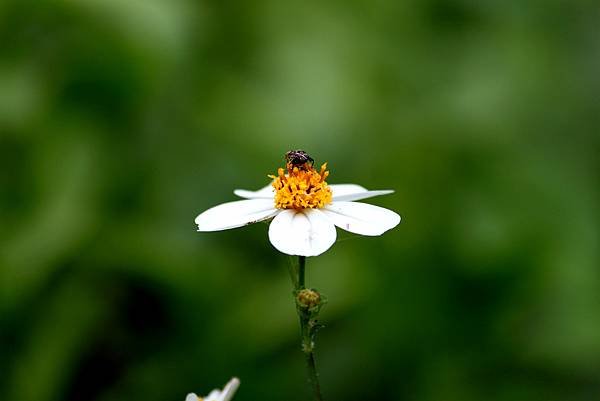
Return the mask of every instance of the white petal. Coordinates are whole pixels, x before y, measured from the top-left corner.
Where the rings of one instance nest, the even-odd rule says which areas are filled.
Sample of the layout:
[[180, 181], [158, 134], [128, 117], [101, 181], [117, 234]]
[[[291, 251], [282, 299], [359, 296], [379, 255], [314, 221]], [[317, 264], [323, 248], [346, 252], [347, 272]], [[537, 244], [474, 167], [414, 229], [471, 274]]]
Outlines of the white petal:
[[222, 400], [220, 391], [215, 389], [216, 390], [211, 391], [211, 393], [207, 396], [203, 398], [203, 401], [220, 401]]
[[278, 214], [270, 224], [269, 233], [269, 238], [274, 247], [283, 253], [291, 255], [308, 256], [316, 256], [324, 252], [332, 246], [336, 239], [336, 232], [334, 224], [318, 209], [306, 209], [302, 211], [287, 209]]
[[185, 401], [198, 401], [198, 397], [197, 395], [193, 393], [189, 393], [186, 397]]
[[332, 196], [334, 199], [338, 197], [350, 194], [360, 193], [368, 191], [367, 189], [359, 185], [353, 184], [332, 184], [328, 186], [332, 191]]
[[251, 191], [242, 189], [238, 189], [234, 190], [234, 194], [240, 197], [248, 199], [274, 199], [274, 189], [271, 184], [270, 184], [256, 191]]
[[246, 200], [230, 202], [219, 205], [209, 209], [196, 217], [195, 222], [198, 226], [198, 231], [216, 231], [229, 229], [239, 227], [267, 219], [276, 215], [280, 211], [274, 207], [274, 200], [254, 199], [252, 200]]
[[351, 194], [345, 195], [339, 197], [333, 198], [333, 201], [353, 201], [365, 199], [377, 196], [390, 194], [394, 192], [393, 190], [375, 190], [371, 191], [367, 191], [360, 193]]
[[384, 208], [368, 204], [356, 202], [339, 202], [335, 201], [320, 210], [337, 226], [347, 231], [363, 235], [372, 236], [380, 235], [399, 224], [401, 219], [399, 215], [392, 211]]
[[382, 195], [390, 194], [394, 192], [393, 190], [378, 190], [370, 191], [363, 187], [358, 185], [352, 184], [334, 184], [329, 186], [332, 190], [332, 197], [333, 201], [352, 201], [364, 199]]
[[237, 390], [240, 384], [240, 380], [239, 379], [234, 377], [227, 383], [223, 390], [221, 397], [222, 397], [220, 401], [230, 401], [233, 396]]

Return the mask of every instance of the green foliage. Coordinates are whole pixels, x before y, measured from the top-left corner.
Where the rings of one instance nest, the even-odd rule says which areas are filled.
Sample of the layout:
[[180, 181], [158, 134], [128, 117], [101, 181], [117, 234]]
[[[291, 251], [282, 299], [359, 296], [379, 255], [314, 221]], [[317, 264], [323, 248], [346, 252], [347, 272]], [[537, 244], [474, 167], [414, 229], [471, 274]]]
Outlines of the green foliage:
[[598, 10], [595, 2], [464, 0], [309, 2], [258, 1], [245, 3], [138, 0], [28, 1], [0, 1], [0, 377], [1, 401], [80, 401], [183, 400], [188, 391], [204, 394], [236, 375], [243, 381], [235, 400], [306, 400], [308, 395], [286, 260], [270, 246], [264, 224], [218, 233], [195, 233], [194, 216], [209, 207], [233, 199], [233, 188], [259, 189], [282, 163], [286, 150], [304, 148], [319, 162], [329, 161], [330, 183], [357, 183], [373, 189], [395, 188], [396, 194], [372, 200], [403, 215], [401, 226], [376, 239], [339, 232], [339, 241], [325, 255], [307, 260], [307, 284], [328, 294], [329, 302], [318, 317], [327, 327], [320, 331], [316, 352], [325, 400], [415, 400], [424, 401], [593, 400], [600, 393], [599, 160], [599, 61]]

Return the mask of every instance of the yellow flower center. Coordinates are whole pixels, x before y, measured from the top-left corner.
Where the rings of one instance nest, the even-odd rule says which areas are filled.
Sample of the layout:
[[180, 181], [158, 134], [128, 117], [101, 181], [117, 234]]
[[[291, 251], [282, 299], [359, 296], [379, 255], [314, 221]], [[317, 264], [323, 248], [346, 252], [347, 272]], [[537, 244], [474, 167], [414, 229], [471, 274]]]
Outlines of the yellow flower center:
[[332, 199], [332, 192], [325, 180], [329, 174], [327, 170], [327, 163], [322, 165], [320, 171], [315, 170], [311, 163], [306, 163], [299, 166], [295, 164], [288, 162], [286, 168], [288, 173], [284, 173], [284, 168], [278, 168], [278, 176], [270, 175], [268, 176], [273, 179], [272, 185], [275, 190], [275, 207], [279, 209], [294, 209], [321, 208], [330, 203]]

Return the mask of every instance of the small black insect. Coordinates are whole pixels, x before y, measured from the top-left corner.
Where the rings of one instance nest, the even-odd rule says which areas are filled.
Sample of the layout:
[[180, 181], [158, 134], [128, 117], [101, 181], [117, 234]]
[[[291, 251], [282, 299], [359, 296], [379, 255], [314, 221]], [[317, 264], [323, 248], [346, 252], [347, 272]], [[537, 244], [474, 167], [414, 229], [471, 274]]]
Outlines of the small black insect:
[[309, 156], [305, 151], [301, 150], [293, 150], [289, 151], [285, 154], [285, 158], [288, 164], [289, 164], [293, 167], [297, 167], [301, 168], [308, 164], [312, 166], [315, 160]]

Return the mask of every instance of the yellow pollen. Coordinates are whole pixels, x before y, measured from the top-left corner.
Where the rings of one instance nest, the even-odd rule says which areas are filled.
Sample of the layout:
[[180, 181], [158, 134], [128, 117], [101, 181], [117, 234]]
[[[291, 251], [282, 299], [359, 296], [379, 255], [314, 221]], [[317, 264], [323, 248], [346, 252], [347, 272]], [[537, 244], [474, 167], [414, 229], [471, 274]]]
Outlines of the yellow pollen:
[[294, 209], [321, 208], [330, 203], [332, 198], [332, 193], [326, 181], [325, 181], [329, 174], [327, 170], [327, 163], [323, 163], [319, 172], [314, 168], [310, 162], [300, 166], [296, 166], [288, 163], [286, 167], [288, 173], [284, 173], [284, 168], [278, 168], [278, 175], [269, 175], [273, 180], [272, 185], [275, 190], [275, 207], [279, 209]]

